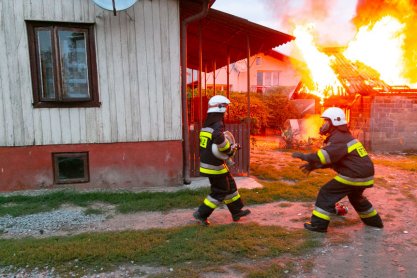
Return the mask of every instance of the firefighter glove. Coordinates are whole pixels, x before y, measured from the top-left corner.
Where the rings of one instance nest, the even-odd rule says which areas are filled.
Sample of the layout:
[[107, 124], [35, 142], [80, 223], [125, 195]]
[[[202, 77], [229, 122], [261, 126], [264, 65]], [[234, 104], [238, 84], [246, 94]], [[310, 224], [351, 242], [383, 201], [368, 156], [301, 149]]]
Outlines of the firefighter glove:
[[304, 154], [299, 152], [294, 152], [292, 155], [293, 158], [298, 158], [302, 160], [307, 161], [307, 155]]
[[241, 148], [239, 144], [232, 144], [229, 152], [228, 153], [229, 157], [233, 157], [240, 148]]
[[307, 163], [305, 164], [304, 164], [299, 167], [302, 172], [308, 175], [310, 172], [316, 169], [313, 164]]

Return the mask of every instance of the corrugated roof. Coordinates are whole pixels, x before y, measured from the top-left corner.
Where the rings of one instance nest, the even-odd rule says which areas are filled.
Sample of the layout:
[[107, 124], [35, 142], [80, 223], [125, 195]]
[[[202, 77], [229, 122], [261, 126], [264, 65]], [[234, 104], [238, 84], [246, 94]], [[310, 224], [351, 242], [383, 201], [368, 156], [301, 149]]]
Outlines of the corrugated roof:
[[[243, 59], [247, 57], [247, 38], [249, 41], [251, 55], [258, 53], [267, 51], [295, 39], [293, 36], [283, 33], [261, 25], [254, 23], [242, 18], [213, 9], [210, 9], [206, 17], [201, 20], [202, 40], [202, 56], [203, 72], [207, 65], [207, 72], [213, 71], [214, 62], [217, 69], [227, 65], [227, 61], [228, 53], [230, 56], [230, 63]], [[187, 68], [199, 69], [199, 20], [189, 24], [187, 30]], [[181, 1], [181, 20], [197, 13], [202, 9], [201, 4], [187, 1]]]
[[331, 66], [338, 76], [339, 81], [341, 82], [348, 95], [354, 95], [358, 93], [362, 95], [369, 95], [377, 92], [386, 91], [390, 91], [390, 86], [381, 80], [378, 72], [362, 63], [358, 62], [353, 62], [347, 59], [342, 53], [341, 48], [329, 48], [325, 50], [326, 54], [334, 57], [334, 59]]
[[[332, 68], [336, 74], [345, 91], [342, 95], [348, 98], [353, 98], [358, 94], [363, 96], [380, 94], [383, 93], [389, 93], [393, 94], [400, 93], [416, 93], [417, 89], [412, 89], [406, 86], [396, 86], [392, 84], [388, 84], [381, 80], [378, 72], [370, 67], [360, 62], [353, 62], [347, 59], [343, 54], [344, 48], [338, 47], [333, 48], [326, 48], [321, 50], [329, 56], [335, 57], [331, 64]], [[301, 94], [305, 93], [304, 84], [300, 82], [294, 92], [294, 98]]]

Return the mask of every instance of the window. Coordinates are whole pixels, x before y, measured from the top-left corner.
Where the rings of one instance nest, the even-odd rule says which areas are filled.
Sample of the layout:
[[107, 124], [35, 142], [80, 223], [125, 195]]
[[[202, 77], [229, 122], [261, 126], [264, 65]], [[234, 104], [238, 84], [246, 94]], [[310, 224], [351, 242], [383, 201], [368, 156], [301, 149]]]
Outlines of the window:
[[98, 97], [97, 74], [93, 24], [27, 21], [32, 81], [34, 101], [34, 107], [96, 107], [100, 106]]
[[54, 172], [54, 182], [58, 184], [67, 183], [81, 183], [89, 181], [89, 173], [88, 154], [87, 152], [83, 153], [52, 153], [53, 160]]
[[268, 86], [266, 87], [275, 86], [279, 86], [279, 71], [258, 71], [257, 74], [257, 85], [260, 86]]

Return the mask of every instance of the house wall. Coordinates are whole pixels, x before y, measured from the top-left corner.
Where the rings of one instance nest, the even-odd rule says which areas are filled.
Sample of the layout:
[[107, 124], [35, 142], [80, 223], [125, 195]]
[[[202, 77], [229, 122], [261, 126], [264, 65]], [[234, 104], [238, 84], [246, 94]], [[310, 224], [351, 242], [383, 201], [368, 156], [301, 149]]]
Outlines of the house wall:
[[[63, 1], [49, 0], [1, 0], [0, 5], [0, 90], [0, 146], [18, 146], [60, 144], [101, 143], [170, 140], [182, 140], [181, 123], [179, 24], [179, 0], [142, 0], [126, 11], [118, 12], [117, 16], [96, 6], [91, 0], [67, 0]], [[28, 41], [25, 20], [80, 22], [95, 23], [95, 27], [100, 108], [32, 108], [33, 99], [29, 61]]]
[[349, 127], [351, 131], [353, 136], [362, 142], [366, 149], [371, 150], [371, 124], [370, 126], [371, 120], [371, 114], [372, 98], [368, 96], [363, 96], [356, 100], [350, 109], [348, 116], [349, 120]]
[[[114, 16], [112, 12], [101, 9], [90, 0], [0, 0], [0, 120], [0, 191], [21, 189], [50, 188], [53, 182], [52, 152], [89, 151], [91, 183], [79, 185], [83, 187], [114, 185], [126, 186], [166, 185], [176, 184], [182, 173], [182, 146], [180, 80], [180, 45], [179, 0], [140, 0], [132, 7]], [[28, 41], [25, 20], [95, 23], [96, 49], [100, 107], [96, 108], [32, 108], [33, 96], [29, 60]], [[152, 169], [152, 174], [147, 176], [147, 169]]]
[[[162, 141], [158, 142], [142, 142], [99, 144], [80, 144], [58, 145], [11, 147], [0, 147], [0, 191], [12, 191], [30, 189], [67, 188], [84, 189], [100, 188], [109, 189], [119, 189], [123, 188], [130, 189], [147, 187], [181, 185], [182, 170], [181, 155], [182, 157], [181, 142], [177, 141]], [[54, 184], [54, 177], [52, 157], [52, 153], [69, 152], [85, 152], [88, 151], [89, 169], [89, 182], [72, 184]]]
[[373, 151], [386, 152], [394, 152], [417, 151], [417, 95], [415, 94], [397, 96], [391, 95], [381, 96], [377, 96], [373, 99], [371, 109], [370, 131], [372, 144], [371, 147]]
[[[292, 66], [290, 61], [282, 61], [261, 53], [250, 57], [250, 83], [252, 91], [256, 91], [257, 79], [257, 71], [280, 71], [279, 80], [279, 86], [296, 86], [300, 80], [300, 77]], [[230, 69], [229, 82], [231, 86], [231, 91], [242, 92], [247, 92], [247, 75], [246, 60], [242, 60], [229, 67]], [[227, 84], [227, 72], [226, 67], [216, 70], [216, 84]], [[213, 84], [213, 73], [208, 73], [206, 77], [208, 86]], [[257, 57], [261, 58], [261, 63], [257, 66], [256, 61]]]
[[376, 152], [394, 152], [417, 151], [417, 94], [403, 94], [401, 95], [380, 95], [372, 97], [362, 97], [354, 103], [350, 110], [350, 121], [349, 126], [354, 136], [364, 143], [365, 147], [369, 150]]

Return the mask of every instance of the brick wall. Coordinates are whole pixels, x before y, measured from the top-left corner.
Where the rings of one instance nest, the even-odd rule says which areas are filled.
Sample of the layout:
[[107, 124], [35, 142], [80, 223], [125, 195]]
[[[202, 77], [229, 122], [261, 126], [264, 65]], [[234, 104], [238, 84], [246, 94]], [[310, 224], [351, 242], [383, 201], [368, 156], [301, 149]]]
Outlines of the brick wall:
[[370, 114], [369, 137], [371, 145], [370, 150], [377, 152], [396, 152], [417, 151], [417, 94], [411, 94], [409, 95], [395, 95], [375, 96], [370, 107]]
[[349, 119], [349, 127], [351, 131], [353, 136], [359, 140], [364, 144], [365, 148], [370, 149], [371, 147], [371, 138], [370, 134], [371, 126], [371, 111], [372, 101], [371, 97], [366, 96], [362, 96], [354, 102], [349, 111], [347, 115]]

